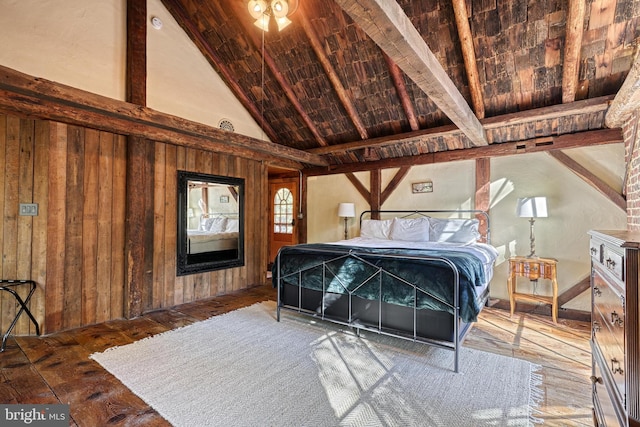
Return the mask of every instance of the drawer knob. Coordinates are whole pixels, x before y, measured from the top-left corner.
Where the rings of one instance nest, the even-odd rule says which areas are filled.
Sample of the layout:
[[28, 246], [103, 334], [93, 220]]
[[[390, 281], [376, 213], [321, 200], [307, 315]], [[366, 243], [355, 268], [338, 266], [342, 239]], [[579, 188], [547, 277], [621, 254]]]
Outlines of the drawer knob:
[[593, 289], [594, 296], [600, 296], [602, 295], [602, 291], [596, 286], [594, 286]]
[[591, 376], [590, 379], [593, 384], [602, 384], [603, 382], [602, 378], [601, 377]]
[[599, 332], [601, 328], [598, 322], [596, 321], [594, 321], [593, 324], [592, 329], [594, 333]]
[[612, 325], [616, 325], [620, 327], [623, 327], [624, 321], [615, 311], [611, 313], [611, 321]]
[[624, 371], [623, 370], [620, 366], [620, 362], [615, 358], [612, 358], [611, 361], [611, 369], [613, 373], [614, 374], [618, 373], [622, 375]]
[[606, 264], [608, 268], [615, 268], [616, 264], [616, 262], [610, 258], [609, 258], [606, 260]]
[[595, 247], [591, 247], [590, 250], [593, 255], [597, 254], [597, 249]]

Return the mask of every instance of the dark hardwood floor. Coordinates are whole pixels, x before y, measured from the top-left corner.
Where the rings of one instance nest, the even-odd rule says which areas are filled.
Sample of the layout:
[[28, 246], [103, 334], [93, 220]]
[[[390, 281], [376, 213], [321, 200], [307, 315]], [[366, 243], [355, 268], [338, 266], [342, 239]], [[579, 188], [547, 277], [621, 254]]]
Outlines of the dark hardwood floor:
[[[118, 320], [40, 337], [19, 337], [9, 339], [6, 351], [0, 354], [0, 403], [70, 403], [71, 425], [86, 426], [165, 426], [169, 424], [153, 410], [89, 357], [91, 353], [102, 351], [110, 347], [124, 344], [262, 301], [275, 299], [275, 289], [266, 285], [211, 299], [150, 313], [130, 321]], [[487, 307], [465, 341], [464, 346], [525, 359], [541, 366], [543, 396], [538, 415], [548, 426], [593, 426], [591, 409], [589, 376], [590, 372], [589, 323], [562, 319], [555, 325], [549, 317], [519, 312], [510, 319], [508, 311]]]

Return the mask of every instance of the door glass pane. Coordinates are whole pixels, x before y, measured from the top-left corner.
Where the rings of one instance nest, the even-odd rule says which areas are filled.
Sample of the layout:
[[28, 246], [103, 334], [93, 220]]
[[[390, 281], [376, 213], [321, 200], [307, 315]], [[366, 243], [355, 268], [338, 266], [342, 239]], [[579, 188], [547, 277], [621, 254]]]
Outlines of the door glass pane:
[[280, 188], [276, 193], [274, 199], [274, 233], [280, 233], [293, 234], [293, 196], [290, 190], [286, 188]]

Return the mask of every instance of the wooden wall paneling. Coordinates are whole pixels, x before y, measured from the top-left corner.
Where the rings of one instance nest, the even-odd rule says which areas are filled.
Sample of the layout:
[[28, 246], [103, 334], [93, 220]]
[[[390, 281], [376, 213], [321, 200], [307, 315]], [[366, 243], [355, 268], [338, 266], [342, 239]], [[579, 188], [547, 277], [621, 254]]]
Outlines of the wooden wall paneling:
[[125, 251], [126, 277], [124, 299], [125, 297], [125, 318], [132, 318], [141, 314], [143, 310], [144, 296], [143, 296], [145, 280], [145, 248], [146, 200], [148, 199], [144, 193], [147, 189], [145, 185], [145, 174], [147, 170], [146, 163], [147, 159], [146, 148], [146, 139], [128, 135], [127, 139], [126, 174], [126, 196]]
[[144, 139], [143, 143], [145, 147], [144, 178], [144, 187], [143, 191], [144, 197], [144, 249], [143, 270], [142, 275], [143, 281], [141, 293], [141, 313], [137, 314], [141, 314], [145, 307], [152, 307], [153, 275], [154, 231], [154, 201], [155, 155], [155, 143], [150, 140]]
[[164, 262], [154, 267], [154, 270], [164, 268], [163, 286], [164, 290], [160, 297], [163, 299], [163, 306], [169, 307], [175, 304], [177, 299], [176, 292], [176, 288], [182, 281], [182, 277], [176, 277], [176, 261], [175, 252], [177, 236], [177, 228], [176, 224], [177, 216], [176, 208], [177, 182], [177, 147], [157, 142], [156, 144], [165, 146], [165, 180], [164, 184], [165, 188], [164, 221], [164, 232], [163, 236], [164, 246]]
[[82, 244], [82, 268], [81, 272], [82, 282], [82, 325], [96, 323], [96, 306], [98, 282], [97, 274], [98, 214], [98, 200], [99, 190], [98, 185], [99, 131], [86, 128], [84, 144], [84, 166], [83, 189]]
[[118, 283], [114, 283], [114, 278], [111, 274], [112, 260], [119, 248], [113, 245], [113, 237], [116, 227], [120, 226], [113, 215], [114, 186], [116, 182], [114, 178], [114, 165], [115, 135], [107, 132], [99, 132], [98, 141], [98, 159], [97, 208], [97, 243], [96, 274], [97, 280], [95, 294], [95, 322], [102, 322], [111, 319], [111, 292], [117, 292]]
[[[176, 228], [172, 243], [166, 243], [168, 248], [172, 244], [174, 249], [173, 253], [167, 252], [173, 260], [173, 270], [172, 275], [174, 278], [174, 304], [180, 304], [186, 302], [184, 298], [184, 289], [186, 285], [186, 276], [176, 276], [176, 260], [175, 249], [177, 242], [177, 225]], [[186, 165], [186, 153], [187, 149], [183, 147], [177, 147], [175, 168], [178, 170], [187, 170]], [[172, 224], [177, 224], [177, 216], [176, 205], [174, 201], [170, 207], [173, 217], [171, 218], [167, 214], [167, 220], [172, 219]], [[170, 199], [168, 200], [177, 200], [177, 187], [172, 194], [166, 194]], [[175, 170], [173, 174], [168, 179], [174, 181], [174, 186], [177, 186], [177, 174]]]
[[[4, 218], [5, 194], [4, 181], [8, 176], [6, 170], [6, 156], [8, 133], [8, 122], [7, 124], [8, 116], [0, 113], [0, 173], [3, 178], [3, 183], [0, 187], [0, 215]], [[0, 221], [0, 257], [3, 253], [4, 243], [4, 220], [3, 221]], [[0, 261], [0, 277], [5, 278], [5, 275], [1, 258]], [[0, 295], [0, 322], [2, 319], [2, 306], [3, 296]]]
[[111, 256], [111, 263], [112, 267], [110, 281], [111, 285], [110, 292], [110, 319], [120, 318], [124, 317], [124, 293], [126, 276], [125, 269], [125, 244], [126, 238], [125, 234], [126, 224], [126, 180], [127, 146], [126, 137], [121, 135], [112, 134], [114, 147], [113, 152], [113, 191], [112, 208], [111, 231], [111, 245], [112, 249]]
[[64, 275], [66, 222], [67, 210], [66, 212], [67, 140], [68, 126], [58, 123], [50, 122], [50, 138], [48, 174], [49, 188], [48, 201], [49, 209], [47, 221], [47, 276], [45, 286], [45, 323], [43, 329], [43, 333], [61, 330], [63, 325], [63, 315], [65, 280]]
[[83, 218], [83, 190], [84, 166], [84, 129], [76, 126], [68, 126], [67, 164], [67, 174], [65, 208], [67, 213], [65, 230], [64, 263], [64, 288], [63, 325], [64, 329], [79, 327], [82, 323], [82, 301], [80, 297], [82, 293], [82, 278], [81, 273], [83, 265], [83, 248], [82, 244]]
[[[248, 160], [240, 157], [235, 157], [236, 169], [236, 176], [240, 177], [245, 179], [245, 242], [244, 248], [245, 252], [245, 266], [231, 269], [234, 271], [232, 290], [236, 291], [247, 287], [249, 283], [250, 277], [248, 273], [251, 269], [253, 263], [258, 260], [257, 251], [259, 243], [265, 243], [247, 239], [247, 235], [251, 235], [252, 229], [255, 225], [256, 212], [254, 203], [247, 199], [255, 199], [256, 189], [253, 182], [248, 179]], [[249, 188], [251, 188], [251, 195], [246, 194]]]
[[[33, 235], [33, 216], [22, 216], [18, 214], [19, 210], [19, 203], [33, 203], [33, 183], [35, 123], [33, 119], [20, 119], [19, 152], [19, 174], [17, 177], [19, 191], [18, 196], [18, 203], [15, 207], [17, 216], [17, 234], [16, 277], [19, 278], [31, 279], [31, 258]], [[21, 316], [16, 325], [15, 333], [20, 334], [28, 334], [30, 321], [27, 316]], [[25, 287], [20, 287], [17, 291], [23, 300], [28, 294], [28, 289]]]
[[[197, 286], [196, 281], [200, 279], [200, 275], [189, 274], [191, 275], [182, 276], [184, 281], [183, 294], [183, 299], [185, 303], [194, 301], [195, 287]], [[198, 150], [187, 148], [185, 154], [185, 170], [195, 172], [196, 162], [196, 154]]]
[[166, 195], [167, 189], [166, 185], [167, 173], [167, 144], [155, 142], [154, 193], [154, 229], [153, 268], [153, 273], [152, 296], [151, 306], [155, 308], [160, 308], [167, 307], [164, 297], [166, 268], [164, 266], [165, 253], [168, 249], [166, 246], [166, 214], [166, 206], [167, 200]]
[[[18, 185], [20, 140], [20, 119], [9, 115], [6, 119], [5, 158], [4, 184], [3, 188], [4, 192], [3, 226], [2, 265], [2, 275], [4, 279], [17, 279], [17, 222], [19, 191]], [[1, 307], [3, 325], [8, 325], [15, 315], [15, 300], [3, 291]]]
[[[33, 201], [38, 203], [38, 216], [33, 218], [33, 226], [32, 261], [30, 278], [36, 282], [37, 288], [31, 300], [30, 309], [42, 329], [45, 313], [45, 285], [47, 274], [47, 243], [48, 239], [47, 230], [48, 208], [48, 172], [50, 132], [50, 122], [37, 120], [35, 124], [34, 153], [34, 168]], [[35, 327], [29, 322], [29, 334], [35, 334]]]

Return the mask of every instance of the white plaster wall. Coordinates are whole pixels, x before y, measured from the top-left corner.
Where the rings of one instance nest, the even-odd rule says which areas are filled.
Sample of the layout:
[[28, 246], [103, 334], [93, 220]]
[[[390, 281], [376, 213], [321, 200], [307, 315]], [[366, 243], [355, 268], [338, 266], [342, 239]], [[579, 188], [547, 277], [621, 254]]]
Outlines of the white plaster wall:
[[[125, 100], [126, 48], [126, 0], [0, 0], [0, 64], [33, 76], [39, 77], [119, 100]], [[163, 6], [160, 0], [149, 0], [147, 25], [147, 106], [156, 110], [201, 123], [217, 127], [221, 119], [228, 119], [234, 124], [235, 132], [260, 139], [268, 140], [259, 127]], [[157, 30], [150, 25], [151, 16], [158, 16], [163, 22], [163, 29]]]
[[0, 0], [0, 64], [33, 76], [39, 77], [123, 101], [125, 94], [126, 21], [125, 16], [126, 0]]
[[[626, 213], [546, 153], [533, 153], [491, 159], [490, 217], [493, 243], [500, 252], [492, 282], [491, 294], [493, 298], [509, 299], [506, 287], [508, 264], [504, 261], [513, 255], [528, 255], [530, 250], [529, 220], [516, 217], [517, 198], [531, 196], [547, 196], [550, 217], [538, 219], [535, 224], [536, 254], [558, 259], [558, 277], [560, 293], [589, 276], [588, 231], [592, 229], [626, 229]], [[444, 164], [414, 166], [383, 206], [383, 209], [473, 209], [475, 188], [475, 161], [458, 161]], [[343, 239], [343, 222], [337, 215], [338, 202], [356, 202], [356, 216], [370, 207], [344, 175], [308, 178], [308, 242], [325, 242]], [[621, 188], [624, 171], [624, 152], [616, 145], [568, 150], [572, 157], [600, 176], [607, 176], [613, 188]], [[590, 310], [589, 292], [584, 293], [564, 307], [586, 311]], [[433, 193], [411, 193], [411, 182], [433, 181]], [[349, 237], [357, 236], [359, 232], [357, 218], [349, 221]], [[550, 291], [550, 282], [541, 280], [536, 291], [544, 295]], [[396, 169], [383, 171], [383, 191]], [[519, 282], [519, 290], [531, 291], [527, 279]], [[368, 187], [369, 173], [358, 174], [360, 181]]]
[[159, 0], [148, 0], [148, 23], [153, 16], [159, 17], [164, 24], [159, 31], [148, 24], [147, 31], [148, 50], [147, 57], [148, 77], [147, 75], [147, 105], [151, 108], [201, 123], [217, 127], [221, 119], [226, 119], [232, 122], [237, 133], [268, 141], [269, 139], [223, 81]]

